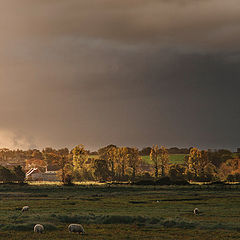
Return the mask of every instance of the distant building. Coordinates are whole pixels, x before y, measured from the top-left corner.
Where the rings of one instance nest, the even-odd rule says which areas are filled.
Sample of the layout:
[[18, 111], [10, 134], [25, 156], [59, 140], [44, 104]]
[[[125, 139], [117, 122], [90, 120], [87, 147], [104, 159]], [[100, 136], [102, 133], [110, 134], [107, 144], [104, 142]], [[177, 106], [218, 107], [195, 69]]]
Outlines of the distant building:
[[43, 172], [42, 172], [37, 168], [31, 168], [28, 172], [27, 170], [26, 176], [26, 180], [38, 181], [42, 181], [43, 177]]
[[29, 169], [26, 174], [26, 180], [31, 181], [59, 181], [60, 179], [58, 172], [59, 172], [60, 168], [57, 166], [47, 166], [47, 167], [43, 169], [44, 168], [37, 168], [39, 167]]

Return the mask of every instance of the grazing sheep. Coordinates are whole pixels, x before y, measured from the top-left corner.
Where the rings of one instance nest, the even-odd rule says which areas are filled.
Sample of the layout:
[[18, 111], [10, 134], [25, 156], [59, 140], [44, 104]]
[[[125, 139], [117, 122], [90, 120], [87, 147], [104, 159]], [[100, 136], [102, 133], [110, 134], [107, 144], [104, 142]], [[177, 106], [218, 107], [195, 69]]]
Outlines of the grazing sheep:
[[70, 224], [68, 227], [69, 232], [75, 232], [80, 234], [80, 233], [84, 234], [85, 232], [81, 224]]
[[29, 210], [29, 206], [24, 206], [21, 211], [24, 212]]
[[196, 207], [193, 211], [195, 215], [198, 215], [199, 213], [199, 209], [197, 208]]
[[43, 233], [44, 232], [44, 228], [43, 225], [39, 224], [36, 224], [34, 227], [34, 232], [39, 233]]

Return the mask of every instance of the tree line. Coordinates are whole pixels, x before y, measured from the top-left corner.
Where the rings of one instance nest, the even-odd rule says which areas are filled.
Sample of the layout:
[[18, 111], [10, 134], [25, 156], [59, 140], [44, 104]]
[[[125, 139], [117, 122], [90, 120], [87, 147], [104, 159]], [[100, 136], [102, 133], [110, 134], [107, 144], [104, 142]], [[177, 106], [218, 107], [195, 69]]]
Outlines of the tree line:
[[[123, 147], [118, 147], [114, 145], [109, 145], [99, 149], [95, 154], [87, 150], [81, 144], [74, 147], [70, 152], [68, 148], [57, 149], [46, 148], [41, 151], [37, 149], [24, 151], [18, 150], [0, 149], [0, 163], [13, 162], [20, 162], [25, 161], [26, 164], [35, 164], [39, 166], [44, 166], [53, 165], [58, 167], [58, 173], [62, 182], [66, 184], [70, 184], [74, 181], [83, 181], [87, 180], [100, 181], [137, 181], [141, 179], [158, 179], [164, 177], [168, 177], [173, 181], [216, 181], [220, 180], [235, 181], [240, 181], [240, 163], [239, 154], [234, 154], [228, 150], [207, 151], [196, 148], [184, 149], [173, 148], [169, 149], [155, 145], [150, 148], [143, 148], [140, 152], [137, 148]], [[9, 169], [2, 167], [0, 169], [0, 181], [6, 182], [11, 181], [23, 182], [25, 175], [20, 166]], [[185, 160], [180, 164], [171, 164], [169, 154], [174, 151], [186, 152]], [[142, 156], [147, 152], [151, 163], [147, 163]]]

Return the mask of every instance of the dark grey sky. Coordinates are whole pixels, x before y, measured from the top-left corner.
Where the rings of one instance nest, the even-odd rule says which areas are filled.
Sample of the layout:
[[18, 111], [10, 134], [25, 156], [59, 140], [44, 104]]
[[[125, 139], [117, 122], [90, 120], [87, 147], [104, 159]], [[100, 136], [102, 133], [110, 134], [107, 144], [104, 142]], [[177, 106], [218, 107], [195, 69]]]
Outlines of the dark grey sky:
[[240, 7], [238, 0], [221, 1], [217, 0], [127, 0], [123, 1], [101, 0], [43, 0], [39, 1], [25, 0], [3, 0], [0, 4], [0, 132], [0, 147], [21, 148], [53, 146], [54, 147], [73, 146], [83, 142], [87, 148], [96, 149], [109, 143], [140, 147], [155, 144], [184, 147], [195, 146], [202, 148], [233, 148], [240, 147], [240, 103], [239, 99], [240, 77]]

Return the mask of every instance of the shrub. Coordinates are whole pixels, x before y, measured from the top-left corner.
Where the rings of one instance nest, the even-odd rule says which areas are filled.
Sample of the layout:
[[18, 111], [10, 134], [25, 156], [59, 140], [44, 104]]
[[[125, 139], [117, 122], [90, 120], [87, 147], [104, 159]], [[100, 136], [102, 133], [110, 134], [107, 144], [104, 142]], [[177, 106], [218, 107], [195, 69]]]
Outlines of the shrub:
[[163, 177], [159, 178], [156, 182], [156, 185], [172, 185], [172, 182], [170, 178], [166, 176], [167, 177]]
[[147, 180], [140, 180], [133, 183], [136, 185], [155, 185], [155, 181], [153, 180], [149, 180], [145, 179]]
[[228, 175], [226, 180], [230, 182], [234, 182], [235, 180], [234, 176], [231, 174]]
[[228, 175], [226, 180], [230, 182], [239, 182], [240, 180], [240, 174], [238, 173], [234, 173], [236, 174], [230, 174]]
[[66, 176], [64, 180], [64, 185], [67, 186], [73, 186], [74, 185], [72, 181], [73, 181], [73, 177], [69, 174], [67, 175]]

